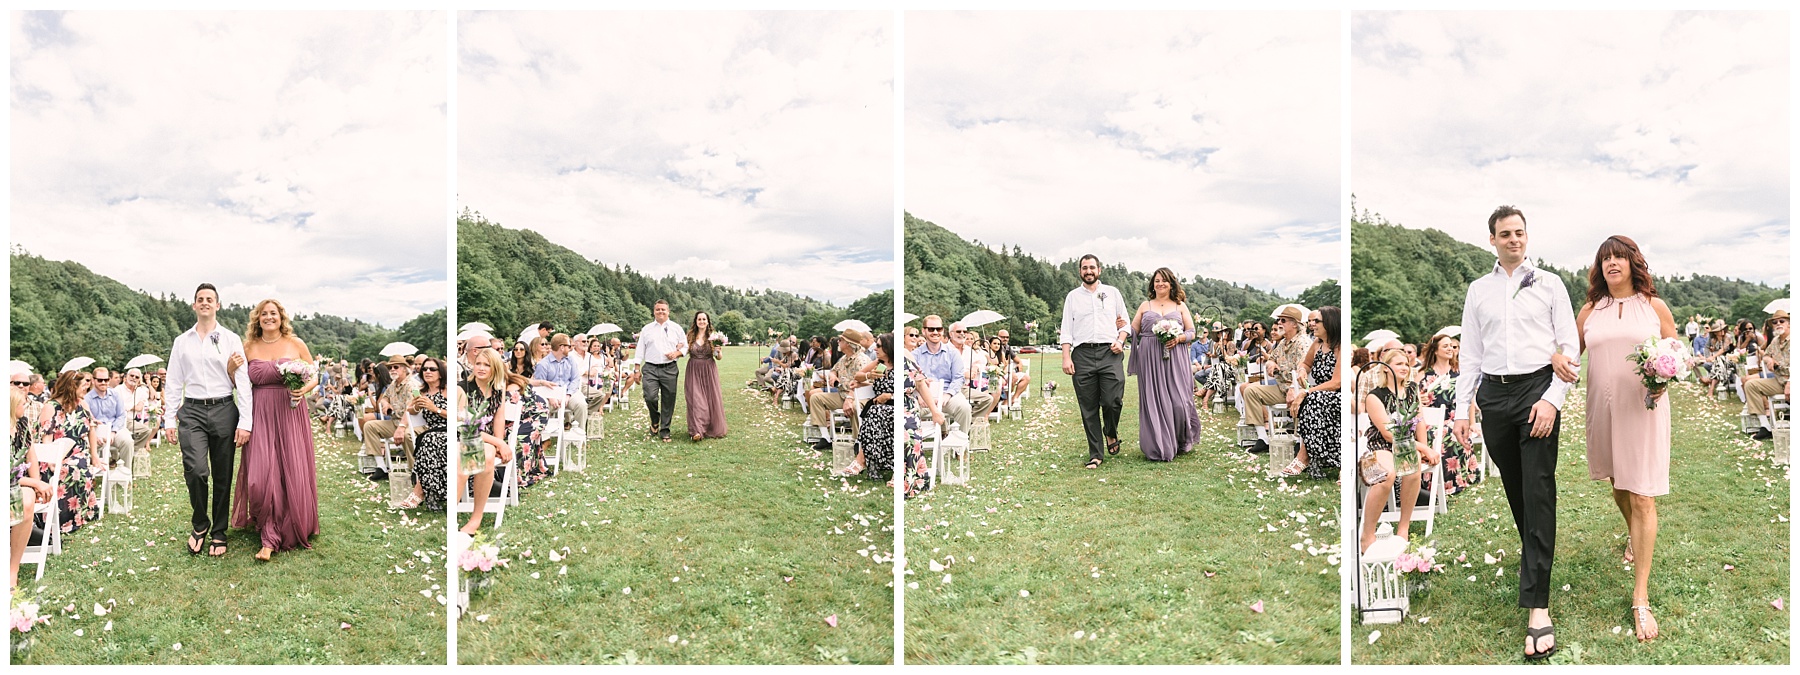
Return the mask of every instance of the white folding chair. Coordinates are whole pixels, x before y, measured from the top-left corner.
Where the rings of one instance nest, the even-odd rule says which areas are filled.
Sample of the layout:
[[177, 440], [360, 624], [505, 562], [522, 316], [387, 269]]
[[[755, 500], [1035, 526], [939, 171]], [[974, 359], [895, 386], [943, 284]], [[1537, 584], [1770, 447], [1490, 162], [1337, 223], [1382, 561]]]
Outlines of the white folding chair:
[[[1439, 453], [1440, 461], [1429, 469], [1433, 472], [1433, 483], [1428, 493], [1428, 503], [1425, 507], [1413, 506], [1411, 513], [1411, 521], [1425, 523], [1425, 534], [1428, 538], [1433, 531], [1435, 514], [1447, 512], [1447, 507], [1443, 502], [1443, 485], [1442, 438], [1440, 432], [1444, 427], [1445, 409], [1436, 407], [1428, 407], [1421, 411], [1422, 422], [1430, 427], [1428, 437], [1433, 438], [1433, 445]], [[1387, 501], [1387, 507], [1380, 517], [1380, 522], [1398, 523], [1400, 516], [1400, 505], [1394, 489], [1390, 489]], [[1395, 439], [1395, 443], [1410, 442], [1410, 439]]]
[[102, 520], [110, 510], [108, 506], [114, 481], [111, 469], [111, 457], [112, 449], [110, 444], [102, 444], [99, 449], [100, 457], [96, 466], [91, 466], [90, 469], [100, 474], [101, 492], [99, 513], [95, 520]]
[[[574, 404], [574, 397], [564, 395], [560, 388], [544, 387], [535, 387], [532, 392], [548, 401], [560, 399], [564, 402], [555, 409], [555, 414], [550, 417], [546, 428], [541, 431], [541, 437], [545, 443], [545, 463], [550, 469], [551, 475], [555, 475], [560, 469], [564, 442], [569, 441], [570, 430], [565, 429], [568, 406]], [[576, 431], [576, 435], [584, 436], [583, 432]]]
[[[495, 529], [499, 529], [503, 523], [505, 507], [518, 504], [518, 471], [520, 466], [518, 448], [519, 421], [521, 417], [522, 405], [509, 402], [506, 406], [506, 419], [510, 428], [505, 442], [512, 451], [512, 459], [504, 465], [506, 469], [499, 483], [501, 493], [497, 496], [490, 494], [485, 505], [484, 514], [491, 513], [495, 518]], [[471, 481], [466, 476], [462, 485], [458, 487], [461, 497], [456, 506], [458, 513], [473, 513], [474, 505]]]
[[35, 504], [31, 518], [42, 516], [44, 521], [43, 534], [38, 544], [27, 544], [21, 558], [21, 564], [37, 564], [36, 578], [41, 580], [49, 556], [61, 554], [60, 514], [56, 497], [61, 487], [65, 468], [64, 459], [74, 446], [71, 439], [65, 438], [33, 446], [39, 462], [48, 461], [53, 468], [50, 484], [53, 499]]

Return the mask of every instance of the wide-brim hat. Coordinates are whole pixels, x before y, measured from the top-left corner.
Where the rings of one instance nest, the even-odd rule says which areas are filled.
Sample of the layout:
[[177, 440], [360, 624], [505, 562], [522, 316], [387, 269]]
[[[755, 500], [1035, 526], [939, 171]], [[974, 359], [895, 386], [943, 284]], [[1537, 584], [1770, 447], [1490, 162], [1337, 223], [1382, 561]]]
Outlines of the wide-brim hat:
[[1305, 323], [1306, 317], [1309, 312], [1304, 306], [1296, 303], [1282, 304], [1273, 311], [1269, 318], [1275, 319], [1286, 318], [1298, 324]]
[[391, 357], [383, 363], [383, 366], [388, 367], [397, 366], [410, 369], [411, 365], [405, 357], [397, 355]]
[[847, 328], [841, 333], [839, 337], [852, 343], [860, 345], [864, 340], [871, 339], [869, 334], [854, 328]]

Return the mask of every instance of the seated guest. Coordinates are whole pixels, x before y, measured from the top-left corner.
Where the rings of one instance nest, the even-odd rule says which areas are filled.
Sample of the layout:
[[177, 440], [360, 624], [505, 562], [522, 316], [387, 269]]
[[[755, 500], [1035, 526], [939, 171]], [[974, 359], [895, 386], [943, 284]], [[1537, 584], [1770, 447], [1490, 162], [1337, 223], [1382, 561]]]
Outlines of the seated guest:
[[965, 382], [968, 386], [964, 393], [971, 407], [971, 421], [984, 421], [997, 404], [997, 392], [988, 392], [986, 379], [983, 373], [988, 359], [977, 343], [970, 342], [971, 331], [965, 330], [959, 322], [951, 325], [948, 334], [950, 343], [966, 365]]
[[104, 472], [112, 468], [111, 464], [122, 463], [129, 471], [130, 461], [135, 448], [126, 425], [130, 420], [131, 403], [114, 391], [110, 371], [102, 366], [93, 371], [94, 385], [84, 398], [84, 404], [95, 423], [94, 438], [98, 448], [106, 448], [110, 461], [109, 466], [95, 466], [97, 471]]
[[846, 470], [846, 474], [854, 474], [866, 470], [870, 479], [882, 479], [891, 476], [893, 469], [894, 417], [894, 379], [892, 373], [893, 357], [892, 333], [886, 333], [877, 338], [877, 362], [881, 367], [870, 381], [876, 394], [863, 409], [856, 440], [857, 456]]
[[[855, 374], [868, 364], [867, 358], [859, 347], [860, 341], [866, 334], [854, 328], [848, 328], [840, 335], [839, 340], [841, 354], [832, 368], [827, 385], [808, 392], [808, 410], [810, 423], [815, 427], [829, 428], [831, 421], [831, 413], [835, 410], [843, 410], [855, 428], [857, 421], [853, 391], [856, 385]], [[831, 441], [822, 439], [813, 446], [817, 450], [831, 449]]]
[[42, 478], [38, 459], [32, 446], [33, 432], [25, 412], [28, 395], [25, 388], [29, 383], [29, 375], [21, 373], [12, 375], [13, 386], [10, 398], [10, 414], [12, 421], [10, 489], [16, 500], [12, 505], [14, 522], [11, 527], [9, 587], [17, 591], [17, 574], [36, 520], [33, 515], [36, 505], [48, 502], [53, 496], [55, 488]]
[[448, 468], [446, 375], [444, 363], [434, 358], [426, 358], [419, 370], [423, 385], [418, 396], [408, 403], [407, 412], [423, 415], [425, 426], [418, 431], [415, 454], [417, 463], [413, 472], [416, 481], [411, 495], [400, 506], [404, 510], [423, 506], [428, 512], [443, 512], [446, 495], [445, 477]]
[[1766, 440], [1772, 438], [1771, 406], [1768, 397], [1788, 394], [1790, 346], [1788, 311], [1782, 310], [1776, 312], [1769, 321], [1772, 337], [1760, 356], [1759, 364], [1765, 377], [1747, 381], [1744, 386], [1748, 410], [1759, 417], [1760, 427], [1752, 436], [1758, 440]]
[[134, 450], [147, 448], [155, 429], [148, 423], [151, 394], [150, 388], [143, 383], [143, 373], [138, 368], [132, 368], [125, 373], [124, 384], [119, 390], [129, 407], [126, 428], [131, 438]]
[[531, 377], [534, 385], [553, 387], [555, 392], [544, 396], [551, 410], [564, 410], [564, 425], [584, 429], [587, 409], [585, 398], [581, 398], [579, 406], [573, 403], [580, 395], [580, 370], [571, 354], [572, 342], [566, 334], [556, 333], [550, 340], [550, 355], [536, 363]]
[[[96, 485], [103, 473], [95, 434], [98, 424], [80, 402], [91, 387], [94, 377], [86, 372], [72, 371], [59, 374], [51, 388], [49, 402], [40, 412], [38, 435], [40, 442], [69, 438], [73, 445], [62, 460], [63, 476], [55, 497], [59, 512], [59, 525], [63, 533], [71, 533], [100, 516], [100, 493]], [[54, 467], [39, 466], [41, 476], [53, 473]]]
[[[392, 357], [384, 364], [388, 385], [377, 394], [375, 419], [367, 419], [362, 425], [363, 455], [386, 455], [382, 440], [391, 440], [402, 445], [405, 453], [410, 457], [412, 452], [410, 439], [406, 437], [403, 426], [399, 418], [416, 394], [416, 390], [409, 386], [410, 368], [405, 358], [397, 355]], [[386, 477], [384, 472], [377, 469], [371, 475], [371, 480], [381, 480]]]
[[936, 315], [924, 316], [922, 333], [926, 342], [911, 354], [924, 379], [933, 389], [928, 396], [940, 405], [939, 409], [948, 422], [966, 433], [971, 427], [972, 407], [964, 392], [966, 364], [948, 344], [944, 322]]
[[1004, 363], [1010, 364], [1015, 368], [1010, 390], [1022, 394], [1029, 391], [1031, 380], [1028, 363], [1018, 349], [1011, 345], [1009, 330], [1001, 329], [996, 333], [1001, 343], [1000, 360]]
[[459, 529], [466, 534], [475, 535], [479, 530], [499, 467], [511, 465], [512, 454], [505, 440], [508, 432], [505, 408], [505, 379], [507, 375], [498, 353], [491, 348], [476, 354], [470, 362], [474, 375], [459, 397], [459, 408], [474, 419], [481, 438], [482, 458], [472, 461], [464, 459], [457, 462], [457, 485], [469, 487], [473, 507], [470, 520]]

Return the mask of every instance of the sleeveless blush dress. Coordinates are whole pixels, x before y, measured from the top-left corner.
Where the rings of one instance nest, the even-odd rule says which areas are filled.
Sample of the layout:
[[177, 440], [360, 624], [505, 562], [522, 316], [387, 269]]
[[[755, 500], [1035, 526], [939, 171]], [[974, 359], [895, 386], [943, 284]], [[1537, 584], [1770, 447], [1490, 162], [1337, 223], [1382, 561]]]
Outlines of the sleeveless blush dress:
[[289, 408], [289, 392], [275, 362], [255, 358], [248, 362], [248, 377], [253, 387], [251, 436], [244, 448], [236, 487], [231, 527], [256, 529], [263, 546], [279, 551], [311, 547], [310, 538], [319, 531], [315, 452], [307, 405], [304, 400], [296, 407]]
[[1671, 393], [1665, 392], [1654, 409], [1646, 409], [1644, 399], [1647, 391], [1636, 371], [1636, 365], [1627, 358], [1644, 340], [1660, 336], [1660, 321], [1649, 300], [1640, 294], [1623, 299], [1605, 299], [1589, 314], [1582, 331], [1588, 353], [1589, 382], [1587, 392], [1587, 455], [1590, 477], [1595, 480], [1612, 479], [1615, 488], [1650, 497], [1669, 494], [1670, 430]]

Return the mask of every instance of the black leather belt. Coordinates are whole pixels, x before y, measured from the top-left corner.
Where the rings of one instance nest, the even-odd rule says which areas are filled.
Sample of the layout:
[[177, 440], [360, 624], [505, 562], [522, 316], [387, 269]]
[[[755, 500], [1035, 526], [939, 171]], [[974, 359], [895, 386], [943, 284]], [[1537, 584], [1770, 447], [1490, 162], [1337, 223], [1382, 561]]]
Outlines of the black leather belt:
[[233, 401], [233, 397], [229, 395], [227, 396], [207, 399], [195, 398], [184, 398], [185, 404], [216, 405], [231, 402]]
[[1522, 382], [1527, 380], [1534, 379], [1553, 372], [1553, 366], [1547, 365], [1537, 370], [1523, 374], [1503, 375], [1483, 374], [1482, 379], [1486, 382], [1495, 382], [1501, 384], [1510, 384]]

